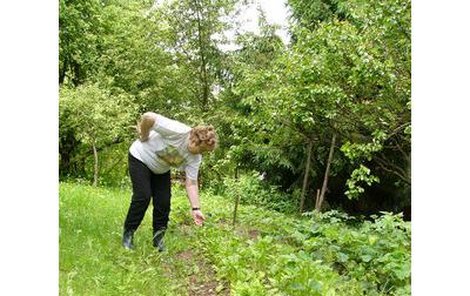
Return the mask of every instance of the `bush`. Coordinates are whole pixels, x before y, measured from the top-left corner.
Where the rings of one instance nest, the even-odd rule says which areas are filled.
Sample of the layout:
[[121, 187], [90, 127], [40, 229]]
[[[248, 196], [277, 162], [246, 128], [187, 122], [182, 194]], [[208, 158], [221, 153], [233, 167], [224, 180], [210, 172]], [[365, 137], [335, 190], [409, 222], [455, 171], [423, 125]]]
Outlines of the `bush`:
[[244, 204], [250, 204], [264, 207], [281, 212], [288, 213], [292, 213], [296, 211], [297, 207], [297, 203], [293, 196], [289, 194], [281, 192], [278, 186], [269, 185], [268, 183], [264, 182], [261, 175], [257, 172], [253, 172], [241, 175], [238, 180], [231, 178], [223, 178], [223, 187], [221, 195], [226, 195], [235, 200], [240, 195], [240, 202]]
[[409, 222], [404, 222], [401, 214], [394, 214], [386, 212], [381, 212], [381, 216], [373, 215], [374, 222], [365, 221], [356, 226], [350, 226], [345, 223], [352, 219], [344, 214], [334, 211], [321, 214], [314, 213], [312, 219], [313, 223], [309, 232], [305, 234], [305, 246], [307, 252], [311, 252], [312, 256], [328, 263], [340, 273], [359, 280], [364, 288], [377, 290], [386, 293], [402, 293], [410, 285], [411, 275], [411, 226]]

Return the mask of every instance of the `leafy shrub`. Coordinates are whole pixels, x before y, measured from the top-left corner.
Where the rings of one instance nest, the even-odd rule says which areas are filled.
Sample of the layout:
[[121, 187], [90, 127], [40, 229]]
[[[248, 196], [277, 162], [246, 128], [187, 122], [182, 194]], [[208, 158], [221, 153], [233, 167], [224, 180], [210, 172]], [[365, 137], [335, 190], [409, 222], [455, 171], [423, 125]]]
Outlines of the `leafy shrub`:
[[234, 201], [239, 195], [241, 203], [261, 206], [278, 211], [288, 213], [293, 213], [296, 209], [296, 202], [293, 201], [292, 195], [281, 192], [277, 186], [270, 185], [264, 182], [261, 175], [257, 172], [253, 172], [241, 175], [238, 180], [231, 178], [225, 178], [223, 181], [224, 187], [222, 194], [231, 197]]
[[247, 238], [234, 234], [231, 227], [224, 227], [228, 215], [221, 215], [232, 209], [223, 197], [216, 199], [212, 196], [204, 196], [221, 202], [213, 205], [216, 221], [211, 221], [206, 228], [198, 233], [198, 244], [215, 266], [219, 278], [229, 281], [233, 295], [410, 295], [411, 268], [410, 223], [403, 221], [401, 214], [382, 213], [372, 217], [373, 221], [363, 221], [339, 211], [330, 211], [323, 213], [309, 212], [302, 218], [295, 217], [253, 206], [241, 205], [240, 210], [240, 223], [259, 230], [259, 236]]
[[409, 222], [404, 222], [401, 214], [395, 214], [383, 212], [381, 216], [373, 216], [374, 221], [365, 221], [356, 227], [349, 226], [344, 222], [352, 218], [336, 212], [313, 215], [311, 232], [306, 234], [306, 241], [307, 251], [312, 252], [313, 257], [320, 258], [329, 263], [340, 273], [360, 280], [363, 286], [369, 289], [375, 288], [380, 291], [388, 293], [393, 292], [410, 285], [411, 273], [411, 228]]

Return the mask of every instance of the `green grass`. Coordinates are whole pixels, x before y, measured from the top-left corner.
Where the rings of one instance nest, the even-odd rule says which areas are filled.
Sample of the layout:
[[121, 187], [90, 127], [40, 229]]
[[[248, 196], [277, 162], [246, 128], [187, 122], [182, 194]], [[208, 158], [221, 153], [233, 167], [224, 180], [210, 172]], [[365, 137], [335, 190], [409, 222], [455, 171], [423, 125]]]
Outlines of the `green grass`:
[[[174, 255], [188, 248], [188, 241], [175, 226], [171, 223], [166, 240], [170, 252], [163, 254], [156, 253], [151, 243], [151, 226], [150, 215], [147, 214], [135, 237], [136, 251], [125, 251], [121, 246], [122, 225], [126, 214], [131, 192], [100, 188], [98, 189], [87, 186], [74, 184], [60, 184], [60, 295], [187, 295], [187, 285], [186, 277], [192, 270], [192, 262], [183, 262]], [[176, 197], [175, 204], [180, 204], [184, 201]]]
[[130, 200], [130, 190], [98, 188], [72, 183], [60, 183], [60, 295], [310, 295], [410, 295], [410, 234], [409, 223], [404, 222], [396, 215], [385, 214], [374, 222], [347, 223], [349, 218], [333, 211], [320, 216], [302, 217], [291, 216], [248, 205], [240, 205], [239, 210], [239, 222], [235, 230], [231, 225], [233, 205], [231, 200], [223, 197], [202, 193], [201, 198], [207, 221], [203, 227], [192, 226], [187, 198], [181, 188], [174, 187], [168, 232], [165, 238], [168, 252], [157, 253], [151, 243], [151, 207], [135, 236], [136, 251], [127, 251], [120, 246], [122, 226]]

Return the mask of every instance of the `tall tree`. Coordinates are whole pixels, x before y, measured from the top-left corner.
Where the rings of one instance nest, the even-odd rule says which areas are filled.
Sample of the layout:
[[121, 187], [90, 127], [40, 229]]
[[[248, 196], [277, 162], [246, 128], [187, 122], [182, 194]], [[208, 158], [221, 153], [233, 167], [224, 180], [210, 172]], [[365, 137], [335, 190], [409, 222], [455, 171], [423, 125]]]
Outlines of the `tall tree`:
[[231, 26], [230, 17], [237, 1], [233, 0], [184, 0], [180, 1], [165, 2], [159, 10], [164, 16], [169, 34], [168, 43], [168, 48], [175, 53], [176, 64], [185, 74], [182, 87], [190, 90], [190, 97], [185, 98], [189, 106], [196, 105], [201, 111], [206, 112], [210, 110], [214, 100], [213, 89], [220, 84], [220, 79], [223, 74], [223, 61], [224, 55], [218, 47], [224, 42], [223, 33]]
[[[312, 140], [315, 144], [317, 164], [324, 163], [326, 175], [340, 171], [350, 172], [346, 194], [351, 198], [358, 198], [364, 191], [364, 186], [380, 181], [376, 174], [398, 177], [403, 176], [402, 181], [406, 182], [409, 163], [410, 132], [410, 76], [409, 3], [392, 0], [379, 3], [356, 0], [343, 7], [348, 18], [345, 22], [334, 19], [320, 23], [313, 29], [300, 25], [294, 29], [298, 40], [286, 54], [281, 55], [266, 69], [248, 72], [238, 80], [238, 91], [242, 93], [244, 103], [250, 111], [251, 121], [263, 122], [264, 126], [257, 131], [268, 130], [266, 144], [284, 143], [281, 154], [287, 157], [290, 163], [298, 163], [298, 168], [307, 166], [309, 159], [307, 155], [310, 149], [300, 150], [294, 146], [307, 147]], [[310, 172], [303, 173], [304, 181], [307, 174], [314, 176], [324, 175], [318, 166], [310, 168]], [[343, 154], [336, 154], [329, 162], [328, 152], [340, 147]], [[263, 148], [253, 152], [258, 156], [263, 155]], [[331, 142], [339, 146], [329, 148]], [[263, 133], [258, 132], [252, 139]], [[327, 190], [323, 189], [323, 197]], [[335, 141], [331, 141], [336, 134]]]
[[92, 75], [96, 72], [97, 65], [97, 61], [100, 55], [100, 35], [102, 31], [101, 17], [103, 7], [100, 0], [59, 0], [59, 83], [61, 84], [68, 79], [73, 85], [77, 86], [83, 83]]

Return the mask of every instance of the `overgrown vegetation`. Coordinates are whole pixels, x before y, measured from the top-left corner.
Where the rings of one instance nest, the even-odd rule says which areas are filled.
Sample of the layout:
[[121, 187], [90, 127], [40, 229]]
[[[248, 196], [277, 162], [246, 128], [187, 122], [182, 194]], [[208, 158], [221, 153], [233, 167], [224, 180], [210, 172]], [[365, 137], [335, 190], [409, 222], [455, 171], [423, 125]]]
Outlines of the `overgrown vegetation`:
[[410, 222], [404, 222], [399, 215], [384, 213], [373, 217], [373, 221], [360, 221], [338, 211], [331, 211], [320, 214], [308, 213], [302, 218], [248, 205], [240, 205], [238, 223], [234, 229], [231, 220], [233, 203], [230, 198], [203, 193], [202, 199], [207, 218], [205, 225], [199, 228], [192, 225], [186, 197], [182, 188], [175, 186], [173, 192], [173, 206], [167, 239], [168, 253], [156, 253], [151, 244], [151, 222], [148, 214], [136, 235], [136, 251], [126, 251], [120, 247], [122, 224], [129, 201], [130, 189], [103, 189], [75, 183], [60, 183], [60, 295], [69, 295], [215, 295], [410, 295]]
[[[410, 234], [409, 214], [401, 214], [411, 203], [411, 44], [410, 40], [411, 2], [394, 0], [377, 1], [355, 0], [287, 0], [292, 15], [289, 25], [290, 43], [286, 44], [276, 33], [277, 27], [269, 23], [263, 11], [259, 9], [259, 33], [242, 33], [227, 41], [226, 29], [240, 29], [236, 17], [256, 1], [217, 0], [152, 1], [100, 0], [60, 0], [59, 100], [60, 230], [60, 294], [95, 295], [188, 295], [229, 295], [406, 295], [410, 295]], [[193, 228], [182, 191], [176, 184], [168, 239], [169, 253], [156, 254], [150, 244], [150, 223], [146, 220], [136, 236], [137, 252], [126, 252], [120, 248], [121, 229], [129, 199], [129, 180], [126, 161], [129, 146], [136, 139], [135, 122], [144, 111], [154, 111], [192, 126], [203, 123], [215, 125], [219, 138], [219, 148], [204, 158], [199, 176], [206, 223], [203, 228]], [[234, 210], [236, 201], [241, 202], [235, 216]], [[225, 49], [230, 41], [235, 46], [230, 50]]]
[[[262, 12], [259, 20], [260, 34], [245, 33], [235, 36], [233, 50], [222, 50], [229, 42], [223, 32], [240, 27], [236, 17], [255, 2], [228, 0], [164, 1], [158, 5], [151, 1], [60, 0], [59, 82], [60, 86], [60, 173], [62, 180], [80, 178], [99, 184], [118, 185], [126, 182], [125, 150], [135, 138], [134, 124], [141, 113], [151, 110], [192, 125], [208, 123], [216, 127], [220, 140], [219, 150], [205, 159], [201, 172], [203, 187], [221, 188], [223, 181], [234, 177], [236, 171], [249, 175], [254, 171], [265, 176], [265, 182], [279, 190], [287, 203], [301, 211], [333, 207], [361, 214], [384, 210], [399, 212], [410, 206], [411, 80], [410, 1], [391, 0], [375, 2], [361, 0], [345, 1], [340, 0], [288, 1], [292, 16], [289, 28], [291, 42], [285, 45]], [[316, 202], [317, 189], [323, 204]]]

